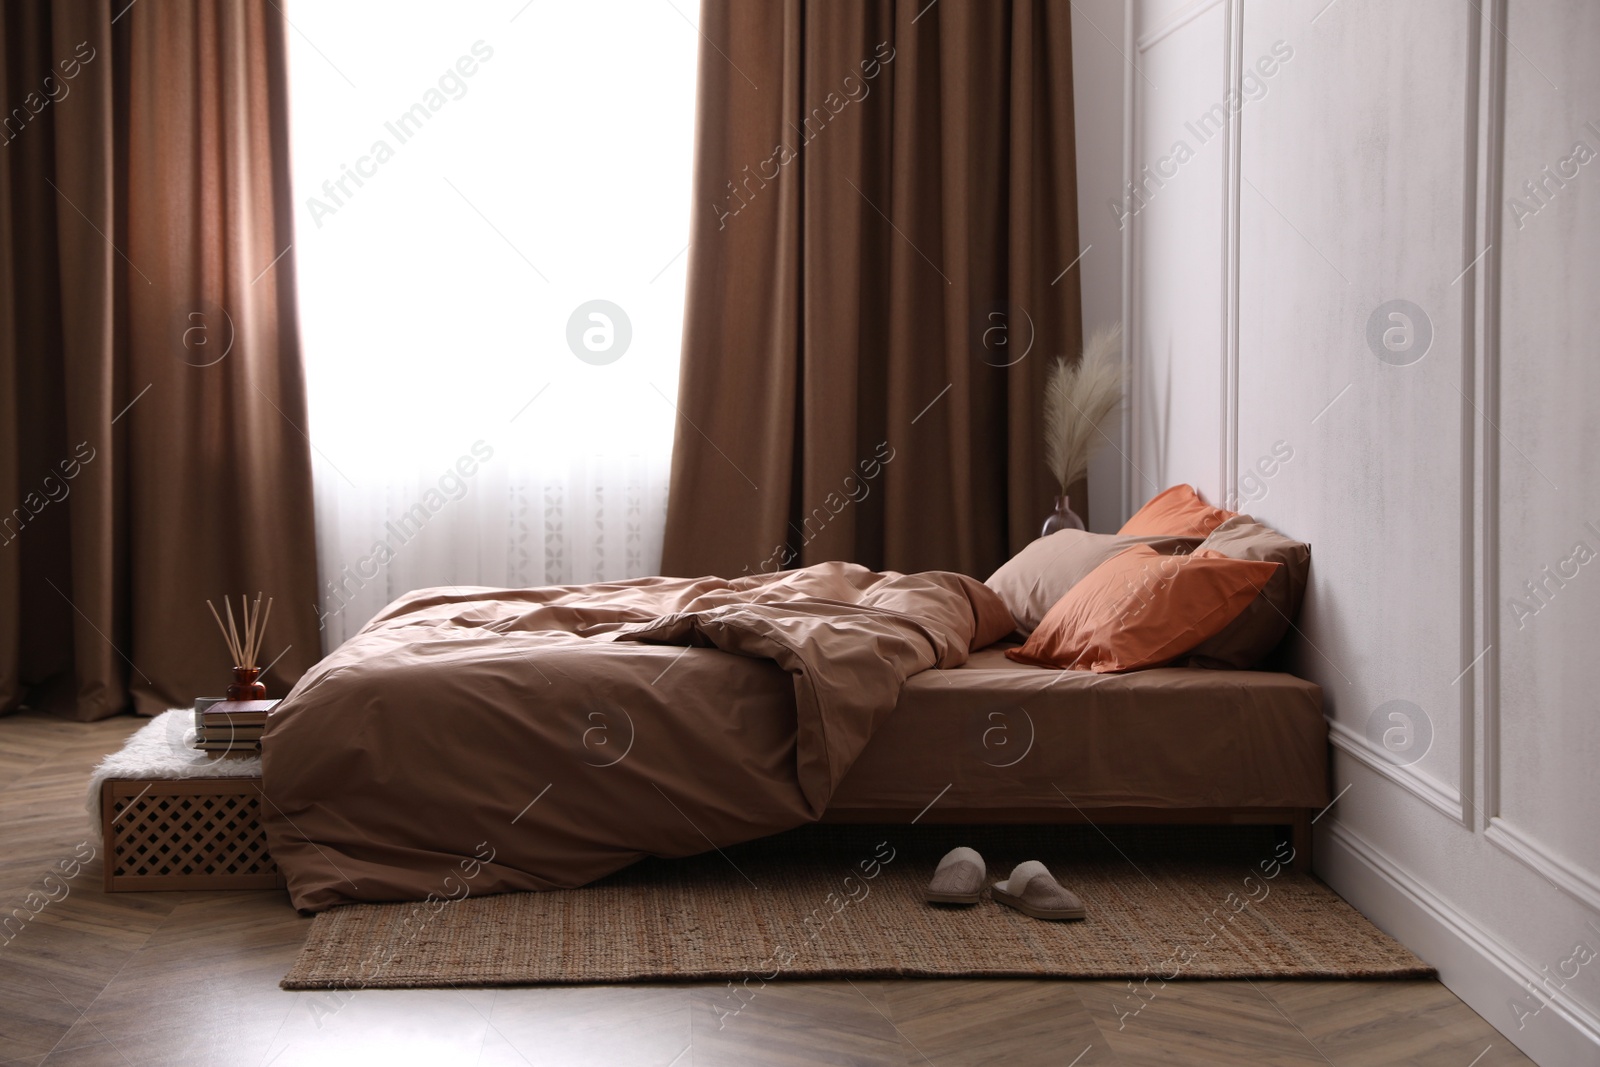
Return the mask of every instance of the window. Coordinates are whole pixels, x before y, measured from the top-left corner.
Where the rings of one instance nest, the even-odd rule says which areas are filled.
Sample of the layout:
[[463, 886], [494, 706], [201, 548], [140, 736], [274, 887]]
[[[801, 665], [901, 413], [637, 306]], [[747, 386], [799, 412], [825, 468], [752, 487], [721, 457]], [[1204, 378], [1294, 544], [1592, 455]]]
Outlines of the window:
[[290, 8], [291, 131], [300, 312], [311, 408], [326, 649], [334, 647], [400, 592], [427, 585], [533, 585], [624, 577], [657, 570], [673, 426], [689, 222], [697, 13], [663, 0], [610, 0], [602, 5], [515, 0], [505, 4], [293, 4]]

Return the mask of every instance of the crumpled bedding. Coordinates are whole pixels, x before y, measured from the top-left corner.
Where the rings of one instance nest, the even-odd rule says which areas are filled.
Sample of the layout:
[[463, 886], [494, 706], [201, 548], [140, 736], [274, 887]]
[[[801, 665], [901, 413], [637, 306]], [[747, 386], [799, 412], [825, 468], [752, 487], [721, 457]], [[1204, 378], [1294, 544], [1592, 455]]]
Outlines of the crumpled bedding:
[[831, 562], [804, 569], [728, 580], [656, 578], [533, 589], [424, 589], [400, 598], [302, 678], [271, 716], [263, 741], [264, 825], [295, 906], [311, 912], [354, 901], [387, 901], [581, 886], [647, 856], [680, 857], [764, 836], [815, 820], [897, 700], [904, 680], [932, 668], [959, 667], [972, 651], [1005, 637], [1016, 625], [998, 596], [973, 578], [946, 572], [900, 574]]

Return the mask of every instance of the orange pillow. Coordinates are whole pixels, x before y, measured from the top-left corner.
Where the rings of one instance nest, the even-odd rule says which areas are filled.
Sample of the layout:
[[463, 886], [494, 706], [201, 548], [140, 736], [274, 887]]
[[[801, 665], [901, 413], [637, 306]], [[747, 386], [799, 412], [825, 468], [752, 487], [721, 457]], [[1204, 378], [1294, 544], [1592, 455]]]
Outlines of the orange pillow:
[[1181, 484], [1170, 488], [1153, 497], [1131, 517], [1118, 532], [1122, 535], [1151, 535], [1205, 537], [1235, 513], [1207, 505], [1192, 486]]
[[1278, 563], [1235, 559], [1205, 548], [1188, 555], [1165, 556], [1146, 545], [1134, 546], [1099, 565], [1058, 600], [1023, 646], [1005, 652], [1010, 659], [1032, 665], [1106, 673], [1133, 670], [1165, 664], [1219, 633], [1247, 608], [1278, 569]]

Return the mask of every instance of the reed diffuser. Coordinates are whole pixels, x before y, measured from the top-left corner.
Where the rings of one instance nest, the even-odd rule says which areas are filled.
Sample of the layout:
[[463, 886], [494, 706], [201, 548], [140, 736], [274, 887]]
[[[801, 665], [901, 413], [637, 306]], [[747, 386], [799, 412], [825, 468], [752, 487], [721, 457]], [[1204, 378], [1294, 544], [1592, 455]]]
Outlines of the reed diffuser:
[[1102, 427], [1122, 399], [1122, 377], [1120, 324], [1097, 331], [1084, 348], [1078, 362], [1070, 365], [1062, 358], [1048, 372], [1044, 401], [1045, 464], [1061, 489], [1053, 511], [1042, 526], [1041, 537], [1065, 529], [1084, 529], [1084, 521], [1072, 508], [1068, 494], [1071, 486], [1087, 476], [1089, 463], [1096, 449], [1109, 440]]
[[211, 600], [207, 602], [234, 662], [233, 671], [234, 681], [226, 689], [226, 699], [230, 701], [257, 700], [266, 698], [266, 687], [258, 680], [261, 672], [258, 660], [273, 601], [268, 597], [263, 611], [262, 596], [259, 592], [253, 604], [249, 602], [247, 595], [241, 595], [242, 630], [236, 626], [230, 599], [225, 597], [226, 626]]

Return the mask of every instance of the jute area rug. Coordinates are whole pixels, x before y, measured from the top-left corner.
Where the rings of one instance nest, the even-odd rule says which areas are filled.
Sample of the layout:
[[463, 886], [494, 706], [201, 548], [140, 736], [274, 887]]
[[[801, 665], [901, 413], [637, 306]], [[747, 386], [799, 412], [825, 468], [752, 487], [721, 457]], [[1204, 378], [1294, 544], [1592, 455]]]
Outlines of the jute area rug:
[[[902, 827], [813, 827], [686, 860], [645, 861], [584, 889], [465, 898], [443, 904], [348, 905], [317, 915], [302, 953], [281, 985], [287, 989], [416, 987], [843, 976], [1128, 978], [1395, 978], [1433, 975], [1434, 971], [1311, 876], [1291, 873], [1276, 863], [1289, 849], [1260, 828], [1206, 829], [1106, 828], [1109, 840], [1091, 827], [968, 828]], [[988, 899], [967, 908], [928, 906], [920, 895], [940, 855], [958, 843], [982, 852], [994, 881], [1024, 859], [1039, 859], [1087, 904], [1086, 922], [1037, 922]]]

